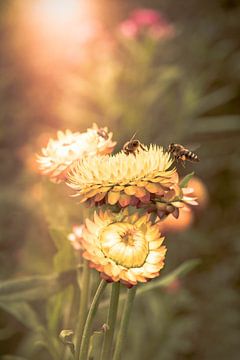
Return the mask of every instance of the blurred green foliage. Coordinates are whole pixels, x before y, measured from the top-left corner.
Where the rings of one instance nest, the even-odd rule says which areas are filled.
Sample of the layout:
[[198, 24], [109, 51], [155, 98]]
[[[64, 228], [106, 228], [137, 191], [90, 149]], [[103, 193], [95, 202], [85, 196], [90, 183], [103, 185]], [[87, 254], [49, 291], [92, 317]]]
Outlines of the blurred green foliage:
[[[119, 40], [117, 57], [111, 58], [111, 66], [106, 66], [106, 58], [99, 54], [97, 69], [95, 58], [87, 64], [88, 77], [80, 65], [61, 73], [35, 72], [26, 50], [25, 35], [16, 19], [18, 15], [14, 0], [0, 2], [0, 78], [0, 157], [1, 161], [0, 228], [0, 279], [18, 278], [23, 275], [45, 275], [54, 270], [52, 259], [57, 250], [49, 234], [48, 227], [70, 231], [72, 223], [81, 222], [84, 216], [73, 201], [68, 198], [69, 192], [62, 185], [42, 184], [39, 175], [35, 175], [32, 155], [39, 150], [39, 136], [43, 133], [55, 133], [58, 128], [85, 129], [95, 121], [101, 125], [108, 125], [118, 142], [118, 148], [136, 132], [143, 143], [155, 142], [166, 145], [171, 141], [185, 143], [200, 143], [199, 155], [201, 162], [194, 170], [203, 180], [209, 190], [209, 205], [204, 212], [196, 214], [193, 228], [183, 233], [168, 235], [166, 241], [168, 249], [165, 274], [188, 259], [199, 258], [202, 263], [173, 287], [155, 289], [137, 298], [129, 332], [126, 359], [197, 360], [237, 360], [239, 356], [240, 318], [238, 309], [239, 301], [239, 208], [240, 194], [239, 190], [240, 90], [240, 50], [239, 30], [240, 3], [236, 0], [206, 0], [120, 1], [100, 0], [96, 5], [106, 26], [112, 31], [120, 20], [125, 19], [134, 7], [150, 7], [162, 11], [176, 28], [176, 37], [159, 43], [154, 55], [154, 63], [151, 56], [152, 45], [150, 40], [143, 45]], [[32, 344], [40, 339], [30, 329], [35, 328], [41, 334], [41, 326], [47, 322], [42, 309], [42, 301], [35, 301], [33, 307], [37, 312], [37, 318], [32, 313], [32, 305], [21, 302], [17, 303], [18, 308], [1, 310], [0, 325], [0, 356], [12, 354], [21, 357], [44, 359], [51, 358], [40, 343], [38, 353], [32, 351]], [[64, 319], [60, 319], [62, 302], [76, 302], [69, 287], [66, 292], [61, 293], [58, 300], [59, 306], [53, 314], [51, 300], [46, 306], [52, 314], [52, 323], [48, 325], [52, 350], [52, 356], [58, 356], [54, 337], [68, 319], [72, 319], [71, 308], [65, 307]], [[26, 312], [31, 313], [32, 327], [23, 322]], [[192, 166], [187, 164], [187, 169], [179, 171], [185, 173], [192, 171]], [[100, 330], [104, 315], [95, 327]], [[71, 253], [66, 268], [74, 261]], [[49, 204], [45, 200], [50, 194], [52, 200]], [[59, 260], [55, 259], [55, 272]]]

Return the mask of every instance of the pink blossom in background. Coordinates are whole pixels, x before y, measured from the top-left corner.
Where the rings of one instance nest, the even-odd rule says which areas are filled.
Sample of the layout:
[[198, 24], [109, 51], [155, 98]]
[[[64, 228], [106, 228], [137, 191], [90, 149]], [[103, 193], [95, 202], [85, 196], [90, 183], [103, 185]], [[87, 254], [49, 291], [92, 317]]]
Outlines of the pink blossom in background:
[[137, 9], [132, 12], [130, 16], [119, 25], [119, 30], [122, 35], [127, 38], [131, 39], [135, 39], [142, 34], [146, 34], [152, 38], [158, 40], [156, 39], [168, 38], [174, 35], [175, 31], [174, 28], [168, 21], [160, 12], [150, 9], [146, 9]]
[[144, 9], [138, 9], [132, 12], [131, 17], [135, 22], [136, 24], [146, 26], [150, 26], [159, 22], [159, 21], [162, 16], [159, 12], [151, 9], [146, 9], [142, 8]]

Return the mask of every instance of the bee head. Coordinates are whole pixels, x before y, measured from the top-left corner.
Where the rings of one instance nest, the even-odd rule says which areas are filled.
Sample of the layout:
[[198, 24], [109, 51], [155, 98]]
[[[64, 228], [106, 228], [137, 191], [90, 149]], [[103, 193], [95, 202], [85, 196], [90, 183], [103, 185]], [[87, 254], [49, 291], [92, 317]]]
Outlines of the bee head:
[[102, 128], [101, 128], [99, 129], [98, 129], [97, 133], [98, 135], [106, 140], [108, 139], [108, 135], [106, 131]]
[[136, 147], [139, 145], [139, 141], [137, 140], [133, 140], [132, 143], [133, 146]]
[[168, 150], [170, 153], [172, 151], [174, 147], [174, 143], [171, 143], [170, 145], [169, 143]]

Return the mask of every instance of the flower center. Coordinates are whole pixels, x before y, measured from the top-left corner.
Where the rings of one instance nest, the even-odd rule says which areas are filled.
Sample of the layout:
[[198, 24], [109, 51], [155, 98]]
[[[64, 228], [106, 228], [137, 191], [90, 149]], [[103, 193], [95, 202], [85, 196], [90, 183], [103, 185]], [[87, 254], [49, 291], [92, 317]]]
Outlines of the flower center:
[[101, 232], [100, 237], [101, 248], [105, 256], [111, 259], [118, 264], [128, 268], [139, 267], [143, 265], [148, 254], [148, 243], [145, 237], [144, 232], [134, 227], [135, 225], [119, 222], [118, 223], [110, 224]]

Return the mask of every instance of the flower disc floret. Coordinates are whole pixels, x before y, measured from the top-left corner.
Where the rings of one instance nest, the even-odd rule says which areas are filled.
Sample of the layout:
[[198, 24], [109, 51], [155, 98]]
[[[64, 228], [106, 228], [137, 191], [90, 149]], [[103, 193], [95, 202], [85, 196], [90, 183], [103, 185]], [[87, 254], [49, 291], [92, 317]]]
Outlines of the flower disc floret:
[[126, 210], [121, 220], [117, 219], [115, 215], [109, 211], [104, 212], [100, 211], [98, 215], [95, 211], [94, 217], [94, 221], [86, 219], [86, 227], [83, 234], [82, 246], [84, 250], [82, 255], [90, 262], [90, 266], [98, 270], [102, 276], [110, 281], [120, 281], [130, 286], [135, 285], [139, 282], [145, 282], [158, 276], [160, 271], [163, 267], [166, 250], [165, 246], [162, 246], [163, 238], [160, 233], [157, 225], [150, 222], [148, 215], [140, 216], [136, 214], [130, 216]]

